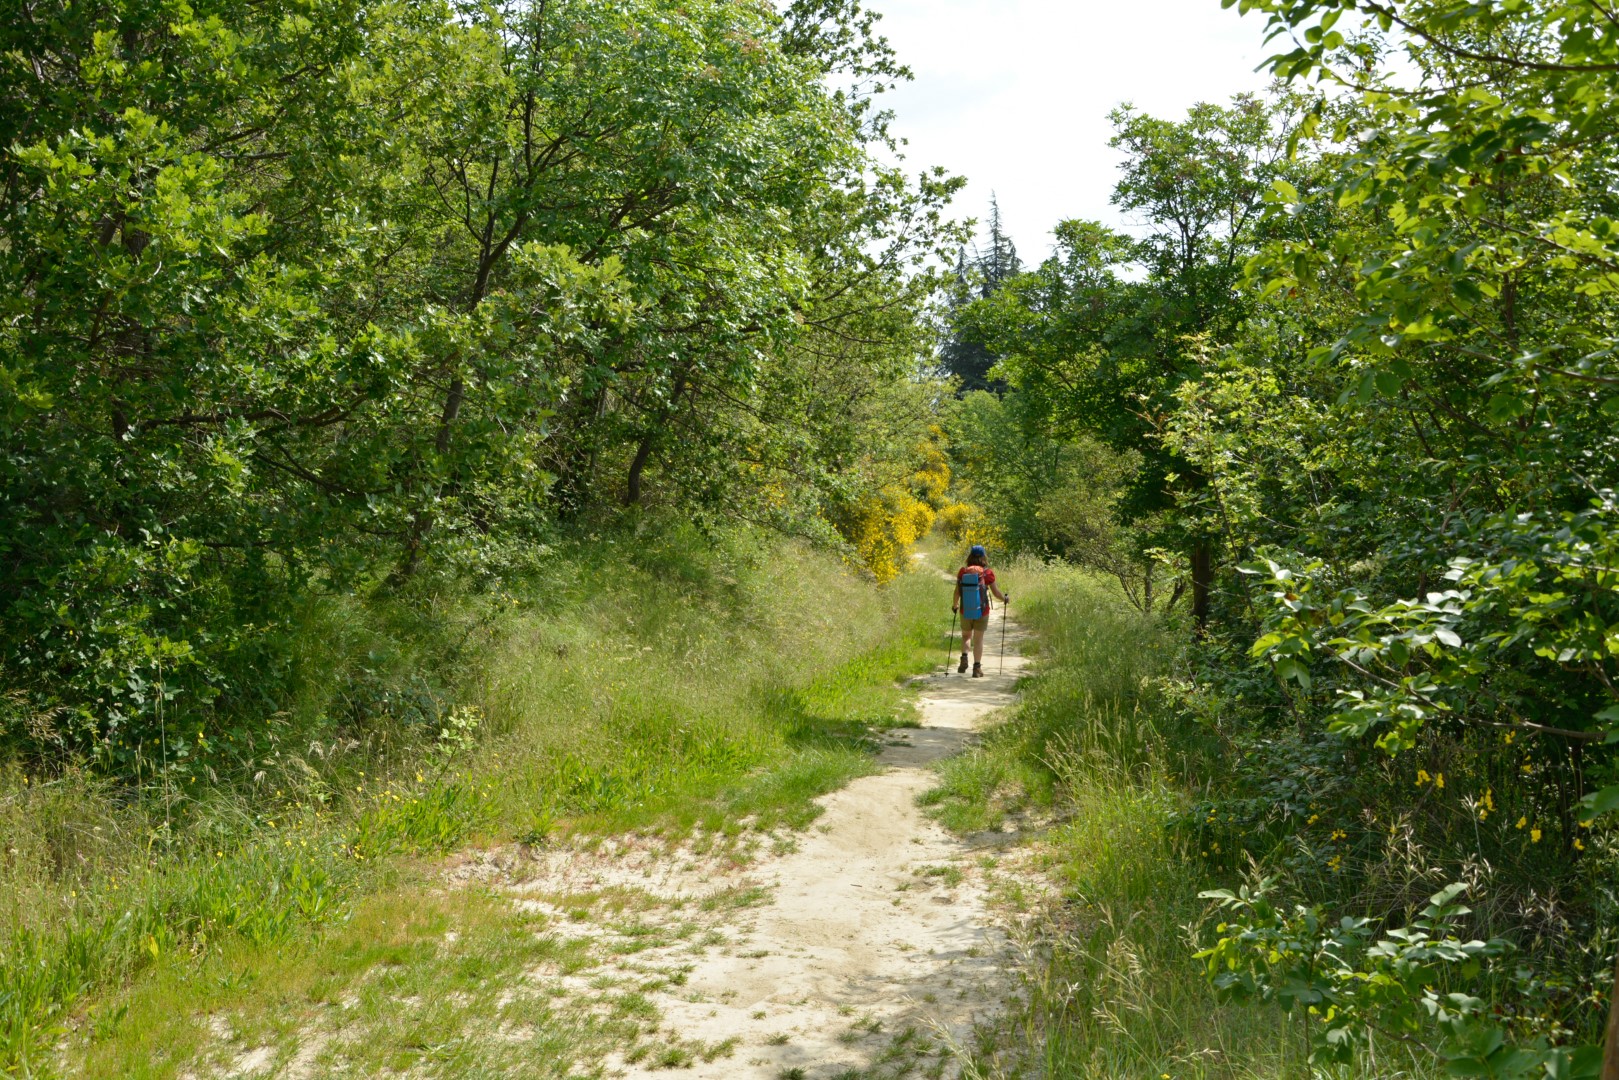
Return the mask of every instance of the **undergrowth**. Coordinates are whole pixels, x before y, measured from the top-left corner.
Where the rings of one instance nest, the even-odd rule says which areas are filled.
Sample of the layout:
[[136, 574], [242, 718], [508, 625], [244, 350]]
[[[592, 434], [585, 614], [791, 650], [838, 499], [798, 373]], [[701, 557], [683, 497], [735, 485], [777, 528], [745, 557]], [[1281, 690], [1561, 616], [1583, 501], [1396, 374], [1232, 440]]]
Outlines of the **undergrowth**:
[[[1002, 1038], [1028, 1044], [1046, 1075], [1183, 1080], [1266, 1080], [1327, 1075], [1307, 1064], [1308, 1041], [1296, 1018], [1217, 1001], [1194, 954], [1196, 929], [1208, 918], [1208, 904], [1197, 896], [1207, 880], [1206, 862], [1173, 827], [1177, 812], [1193, 804], [1221, 766], [1219, 743], [1167, 700], [1160, 688], [1178, 654], [1171, 628], [1132, 609], [1112, 584], [1075, 570], [1029, 562], [1009, 568], [1005, 578], [1017, 581], [1017, 616], [1038, 633], [1038, 665], [1023, 685], [1021, 702], [978, 748], [940, 764], [941, 784], [923, 798], [933, 815], [957, 832], [995, 828], [1010, 814], [1051, 823], [1039, 844], [1039, 863], [1061, 886], [1060, 900], [1037, 913], [1029, 944], [1030, 999], [1024, 1012], [1002, 1020]], [[1386, 1078], [1424, 1075], [1407, 1052], [1387, 1052], [1371, 1074]]]
[[727, 844], [748, 828], [801, 827], [816, 815], [812, 799], [873, 768], [873, 732], [914, 721], [897, 678], [928, 665], [932, 641], [921, 614], [938, 606], [933, 583], [910, 574], [879, 590], [825, 555], [743, 533], [707, 539], [686, 528], [581, 537], [534, 560], [530, 572], [472, 588], [467, 581], [437, 581], [388, 600], [329, 599], [303, 615], [297, 695], [275, 705], [280, 737], [242, 757], [235, 774], [197, 779], [193, 770], [120, 786], [77, 768], [44, 778], [14, 765], [0, 770], [0, 1075], [43, 1076], [59, 1069], [64, 1036], [75, 1068], [106, 1075], [174, 1075], [197, 1035], [198, 977], [252, 980], [304, 958], [319, 937], [413, 879], [416, 857], [514, 840], [534, 844], [627, 830]]

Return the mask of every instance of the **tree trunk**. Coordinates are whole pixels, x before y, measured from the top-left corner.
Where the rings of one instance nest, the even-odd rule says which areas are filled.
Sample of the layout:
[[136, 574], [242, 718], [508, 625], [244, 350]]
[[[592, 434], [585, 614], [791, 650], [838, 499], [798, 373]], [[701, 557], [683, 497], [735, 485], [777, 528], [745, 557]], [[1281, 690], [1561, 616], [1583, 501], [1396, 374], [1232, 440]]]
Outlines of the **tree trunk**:
[[624, 506], [634, 506], [640, 499], [642, 478], [657, 436], [667, 423], [686, 387], [687, 380], [683, 372], [675, 378], [665, 407], [659, 410], [655, 422], [649, 425], [639, 444], [628, 473], [623, 501]]
[[[413, 576], [419, 564], [422, 543], [433, 522], [433, 516], [425, 505], [420, 505], [413, 513], [402, 559], [387, 579], [390, 587], [397, 587]], [[443, 407], [434, 443], [436, 454], [441, 457], [449, 450], [451, 431], [464, 401], [465, 389], [464, 380], [458, 376], [451, 380]]]
[[640, 501], [642, 473], [650, 457], [655, 433], [648, 431], [641, 440], [628, 472], [623, 502], [625, 506], [633, 506]]
[[435, 452], [442, 457], [448, 450], [451, 431], [464, 401], [465, 387], [463, 378], [457, 376], [451, 381], [441, 415], [441, 419], [435, 441]]
[[1206, 629], [1208, 623], [1213, 572], [1211, 542], [1206, 538], [1198, 538], [1194, 543], [1190, 554], [1191, 564], [1192, 606], [1196, 631], [1200, 637]]
[[1604, 1040], [1605, 1046], [1601, 1080], [1619, 1080], [1619, 955], [1616, 955], [1615, 976], [1614, 984], [1610, 1000], [1610, 1007]]

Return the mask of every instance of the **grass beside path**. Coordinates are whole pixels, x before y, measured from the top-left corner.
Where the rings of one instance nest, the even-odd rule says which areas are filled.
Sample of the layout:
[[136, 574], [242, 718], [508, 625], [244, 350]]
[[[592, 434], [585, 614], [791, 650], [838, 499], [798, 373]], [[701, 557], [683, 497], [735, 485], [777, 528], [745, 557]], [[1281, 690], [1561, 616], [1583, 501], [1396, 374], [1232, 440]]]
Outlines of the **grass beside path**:
[[[1002, 1021], [1001, 1040], [1030, 1047], [1045, 1076], [1154, 1080], [1268, 1080], [1369, 1074], [1324, 1072], [1307, 1064], [1304, 1031], [1277, 1011], [1218, 1004], [1193, 956], [1192, 935], [1208, 914], [1197, 892], [1211, 885], [1196, 852], [1183, 850], [1170, 828], [1172, 812], [1191, 803], [1198, 781], [1220, 767], [1218, 745], [1170, 706], [1162, 689], [1177, 654], [1176, 637], [1158, 620], [1141, 616], [1107, 581], [1069, 569], [1026, 564], [1007, 568], [1006, 580], [1016, 582], [1017, 616], [1034, 630], [1040, 663], [1023, 685], [1020, 704], [975, 750], [940, 764], [941, 782], [923, 801], [947, 828], [969, 833], [997, 826], [1010, 814], [1052, 822], [1035, 842], [1037, 865], [1060, 885], [1060, 901], [1032, 914], [1031, 999], [1025, 1012]], [[1374, 1074], [1382, 1079], [1425, 1075], [1391, 1054]], [[1009, 878], [1002, 899], [1015, 906], [1031, 903]]]
[[[224, 1045], [253, 1052], [244, 1061], [211, 1060], [209, 1069], [259, 1074], [315, 1051], [298, 1038], [306, 1017], [331, 1006], [351, 1010], [362, 1038], [347, 1049], [340, 1069], [363, 1074], [411, 1069], [449, 1076], [501, 1069], [497, 1042], [478, 1050], [455, 1032], [481, 1032], [502, 982], [515, 970], [577, 961], [566, 935], [537, 936], [530, 917], [475, 890], [444, 891], [435, 855], [469, 846], [576, 841], [628, 831], [669, 844], [696, 836], [743, 859], [761, 830], [806, 825], [816, 814], [813, 798], [873, 769], [877, 732], [914, 721], [900, 678], [933, 663], [938, 583], [918, 573], [879, 590], [815, 551], [742, 539], [714, 549], [686, 537], [650, 536], [625, 551], [604, 540], [559, 555], [567, 577], [509, 586], [499, 607], [462, 620], [457, 609], [428, 613], [461, 633], [464, 671], [436, 671], [403, 612], [367, 615], [361, 627], [328, 618], [327, 663], [392, 664], [453, 696], [427, 734], [382, 723], [358, 737], [290, 746], [244, 787], [181, 794], [159, 809], [73, 775], [46, 781], [13, 773], [0, 788], [12, 859], [0, 867], [10, 938], [0, 937], [0, 1074], [171, 1078]], [[524, 1075], [565, 1075], [640, 1020], [625, 1006], [528, 1018], [543, 1037], [524, 1044]], [[417, 1025], [375, 1024], [378, 996], [431, 1001]], [[313, 1076], [334, 1069], [329, 1047]]]

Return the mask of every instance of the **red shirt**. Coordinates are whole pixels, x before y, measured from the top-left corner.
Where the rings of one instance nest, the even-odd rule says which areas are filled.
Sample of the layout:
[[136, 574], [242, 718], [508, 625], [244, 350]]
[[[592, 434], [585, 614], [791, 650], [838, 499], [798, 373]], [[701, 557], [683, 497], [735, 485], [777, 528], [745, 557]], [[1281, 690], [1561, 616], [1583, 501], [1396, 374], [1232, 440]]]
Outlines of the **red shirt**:
[[994, 571], [987, 567], [970, 565], [961, 567], [958, 571], [956, 577], [958, 589], [960, 588], [962, 576], [967, 573], [976, 571], [981, 574], [984, 590], [983, 596], [985, 604], [984, 609], [986, 613], [993, 608], [993, 596], [989, 589], [994, 586], [996, 579]]

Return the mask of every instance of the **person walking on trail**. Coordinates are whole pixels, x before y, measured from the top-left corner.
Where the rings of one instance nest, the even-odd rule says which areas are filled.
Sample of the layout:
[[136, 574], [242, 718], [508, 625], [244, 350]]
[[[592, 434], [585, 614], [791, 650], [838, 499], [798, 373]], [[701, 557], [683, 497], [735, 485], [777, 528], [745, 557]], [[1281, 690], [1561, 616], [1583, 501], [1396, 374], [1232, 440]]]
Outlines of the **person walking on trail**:
[[953, 597], [952, 614], [960, 612], [963, 637], [958, 673], [966, 673], [971, 650], [972, 656], [972, 677], [983, 677], [982, 662], [984, 637], [992, 607], [991, 595], [1006, 605], [1010, 597], [997, 589], [995, 572], [987, 566], [987, 553], [983, 545], [976, 544], [971, 547], [966, 565], [958, 569]]

